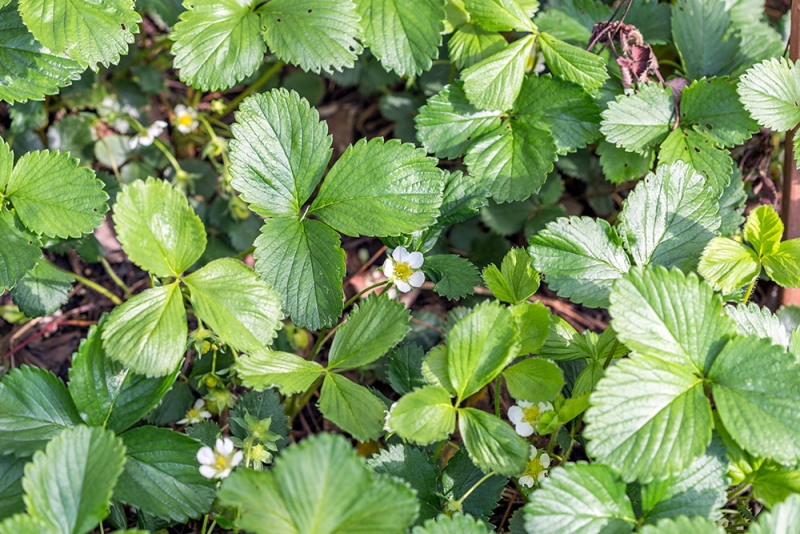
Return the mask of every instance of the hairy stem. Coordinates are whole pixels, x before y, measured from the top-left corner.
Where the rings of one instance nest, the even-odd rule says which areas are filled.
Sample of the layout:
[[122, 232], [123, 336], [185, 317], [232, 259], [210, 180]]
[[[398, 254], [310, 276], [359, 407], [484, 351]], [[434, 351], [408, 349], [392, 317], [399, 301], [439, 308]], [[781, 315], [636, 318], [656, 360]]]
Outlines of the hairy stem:
[[53, 268], [70, 276], [87, 287], [104, 296], [110, 300], [117, 305], [122, 305], [122, 300], [104, 287], [84, 277], [73, 272], [59, 267], [45, 259]]

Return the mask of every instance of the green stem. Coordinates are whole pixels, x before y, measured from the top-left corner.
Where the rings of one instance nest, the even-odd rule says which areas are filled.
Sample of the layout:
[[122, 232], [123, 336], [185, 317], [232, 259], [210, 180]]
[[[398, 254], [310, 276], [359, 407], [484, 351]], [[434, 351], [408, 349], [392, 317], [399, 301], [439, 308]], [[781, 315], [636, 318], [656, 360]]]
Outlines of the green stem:
[[447, 441], [447, 439], [445, 439], [440, 442], [437, 447], [434, 454], [434, 461], [438, 461], [440, 455]]
[[161, 140], [156, 138], [153, 143], [165, 156], [169, 161], [171, 165], [179, 176], [185, 173], [177, 160], [174, 156], [166, 146]]
[[563, 425], [559, 425], [553, 433], [551, 438], [548, 444], [547, 453], [550, 456], [553, 452], [554, 448], [557, 441], [557, 436], [561, 429]]
[[387, 281], [380, 282], [367, 287], [355, 295], [344, 304], [343, 309], [346, 309], [361, 297], [362, 295], [371, 290], [383, 286], [387, 285], [391, 282]]
[[206, 534], [207, 525], [208, 523], [208, 519], [209, 515], [207, 513], [204, 517], [203, 523], [201, 529], [201, 534]]
[[750, 485], [754, 477], [754, 474], [749, 474], [745, 479], [739, 487], [730, 491], [727, 496], [727, 500], [728, 502], [732, 500], [741, 495], [750, 488]]
[[237, 107], [244, 99], [257, 91], [273, 77], [277, 73], [282, 69], [285, 63], [283, 61], [279, 61], [266, 71], [252, 84], [227, 105], [225, 109], [222, 113], [215, 116], [218, 119], [225, 117]]
[[43, 260], [48, 262], [53, 268], [70, 276], [82, 284], [110, 299], [115, 305], [122, 305], [122, 300], [104, 287], [90, 280], [71, 271], [63, 269], [53, 264], [47, 260]]
[[289, 418], [289, 424], [291, 425], [294, 419], [313, 395], [324, 379], [324, 375], [320, 375], [310, 387], [303, 393], [300, 396], [293, 400], [291, 407], [288, 411], [287, 414]]
[[494, 390], [494, 401], [495, 415], [499, 418], [501, 418], [501, 378], [499, 374], [495, 381]]
[[743, 299], [743, 304], [746, 304], [749, 300], [754, 289], [757, 279], [757, 277], [755, 277], [748, 286], [745, 295]]
[[100, 256], [100, 261], [107, 273], [117, 285], [119, 287], [123, 290], [126, 297], [130, 295], [131, 290], [119, 277], [112, 268], [104, 256]]
[[619, 346], [619, 340], [615, 339], [614, 343], [611, 350], [604, 363], [603, 368], [603, 369], [607, 369], [615, 354], [617, 349]]
[[235, 259], [240, 260], [244, 258], [255, 251], [255, 246], [252, 246], [234, 256]]
[[[122, 181], [119, 169], [112, 151], [108, 145], [104, 138], [101, 137], [100, 140], [101, 143], [106, 150], [112, 167], [112, 170], [119, 184], [122, 184]], [[9, 145], [11, 142], [9, 140]]]
[[477, 487], [485, 481], [492, 476], [496, 474], [493, 470], [491, 472], [485, 475], [479, 480], [463, 495], [456, 502], [457, 508], [460, 509], [462, 504]]

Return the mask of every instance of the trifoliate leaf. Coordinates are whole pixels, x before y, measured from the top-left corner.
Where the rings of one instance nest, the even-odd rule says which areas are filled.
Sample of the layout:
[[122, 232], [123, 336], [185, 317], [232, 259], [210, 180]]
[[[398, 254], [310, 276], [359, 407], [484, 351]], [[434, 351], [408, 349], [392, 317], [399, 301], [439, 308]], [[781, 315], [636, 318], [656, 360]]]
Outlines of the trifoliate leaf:
[[785, 287], [800, 287], [800, 239], [798, 238], [781, 242], [778, 249], [764, 256], [762, 260], [765, 271], [770, 278], [779, 285]]
[[800, 121], [800, 71], [797, 64], [793, 64], [784, 58], [771, 58], [750, 68], [741, 78], [737, 89], [743, 105], [755, 120], [761, 125], [776, 131], [786, 131], [795, 127]]
[[590, 307], [607, 307], [610, 289], [614, 281], [619, 278], [630, 269], [630, 262], [621, 244], [621, 239], [605, 220], [585, 217], [571, 217], [559, 219], [547, 225], [546, 229], [531, 238], [529, 251], [533, 259], [533, 264], [537, 271], [543, 273], [546, 283], [561, 296]]
[[52, 151], [38, 151], [25, 154], [18, 161], [8, 179], [5, 195], [15, 208], [17, 215], [26, 227], [38, 234], [44, 234], [51, 237], [80, 237], [101, 224], [108, 207], [106, 203], [108, 196], [103, 190], [103, 183], [95, 177], [94, 172], [85, 167], [79, 167], [78, 159], [70, 158], [69, 154]]
[[748, 217], [744, 229], [744, 239], [751, 244], [759, 256], [764, 256], [777, 250], [779, 246], [784, 230], [784, 226], [776, 210], [770, 205], [762, 205], [753, 210]]
[[615, 184], [620, 184], [627, 181], [640, 178], [650, 170], [654, 159], [654, 152], [646, 150], [644, 154], [628, 151], [622, 148], [620, 148], [603, 139], [598, 145], [597, 150], [605, 178], [609, 181]]
[[232, 128], [234, 139], [230, 142], [231, 183], [255, 212], [265, 216], [300, 216], [302, 208], [313, 192], [322, 177], [330, 158], [332, 137], [328, 135], [327, 123], [320, 121], [318, 112], [296, 93], [280, 89], [248, 97], [242, 102]]
[[206, 242], [205, 228], [188, 203], [185, 196], [165, 181], [149, 178], [145, 181], [139, 180], [124, 186], [115, 203], [113, 216], [117, 236], [124, 250], [132, 262], [159, 277], [179, 276], [199, 259], [205, 248]]
[[434, 153], [440, 158], [454, 159], [462, 155], [472, 143], [485, 134], [499, 127], [501, 112], [492, 110], [485, 111], [479, 110], [469, 103], [460, 82], [443, 87], [441, 92], [429, 99], [426, 105], [421, 107], [415, 119], [418, 138], [429, 152]]
[[[675, 363], [654, 356], [635, 354], [606, 369], [606, 376], [600, 380], [591, 398], [592, 405], [586, 413], [587, 428], [584, 434], [589, 441], [588, 450], [591, 456], [617, 470], [625, 481], [639, 480], [643, 484], [670, 475], [677, 475], [689, 466], [695, 458], [702, 455], [711, 440], [712, 424], [711, 408], [703, 390], [703, 380], [694, 374], [686, 363]], [[645, 318], [640, 317], [639, 322], [646, 322]]]
[[4, 454], [12, 453], [18, 456], [27, 456], [42, 448], [55, 436], [61, 433], [64, 429], [73, 427], [83, 422], [63, 382], [50, 372], [40, 368], [24, 365], [17, 369], [12, 369], [0, 380], [0, 402], [4, 406], [0, 416], [0, 451]]
[[512, 304], [518, 303], [526, 300], [538, 290], [540, 283], [540, 277], [531, 264], [532, 260], [526, 249], [521, 248], [514, 248], [504, 257], [500, 270], [493, 264], [485, 268], [483, 272], [483, 277], [487, 286], [498, 300]]
[[520, 91], [524, 76], [526, 66], [535, 42], [534, 37], [529, 35], [518, 40], [501, 50], [462, 71], [461, 78], [464, 83], [464, 90], [470, 102], [479, 109], [490, 110], [509, 110], [512, 106]]
[[426, 382], [422, 374], [422, 364], [424, 356], [424, 351], [420, 346], [414, 343], [398, 345], [388, 356], [386, 372], [389, 382], [392, 387], [398, 394], [403, 395], [409, 393], [416, 388], [424, 386]]
[[725, 307], [726, 313], [735, 320], [737, 331], [743, 335], [755, 335], [759, 337], [769, 339], [775, 344], [790, 349], [790, 335], [788, 330], [783, 324], [778, 316], [772, 314], [768, 308], [762, 308], [753, 302], [746, 304], [742, 304], [735, 307], [730, 305]]
[[750, 283], [760, 273], [761, 265], [758, 255], [752, 248], [727, 237], [716, 237], [710, 241], [703, 251], [698, 267], [698, 271], [708, 283], [717, 290], [727, 293], [731, 293]]
[[400, 76], [415, 76], [431, 69], [432, 60], [436, 59], [444, 30], [443, 20], [445, 16], [444, 0], [407, 0], [400, 2], [386, 2], [382, 0], [358, 0], [358, 5], [364, 27], [364, 43], [378, 59], [387, 71], [392, 70]]
[[357, 384], [338, 374], [330, 373], [325, 376], [320, 393], [319, 402], [319, 409], [326, 418], [360, 441], [376, 440], [381, 434], [385, 420], [385, 405], [364, 386]]
[[160, 376], [174, 372], [184, 354], [188, 330], [185, 308], [179, 284], [176, 282], [169, 285], [151, 288], [133, 297], [111, 312], [102, 331], [103, 347], [108, 356], [128, 367], [134, 372], [151, 377]]
[[530, 445], [518, 435], [512, 426], [493, 415], [474, 408], [458, 408], [459, 430], [470, 457], [477, 466], [487, 472], [493, 471], [499, 474], [509, 476], [517, 475], [523, 472], [530, 453]]
[[[28, 462], [28, 458], [19, 458], [12, 455], [0, 456], [0, 518], [7, 518], [14, 514], [26, 511], [23, 499], [22, 479], [24, 467]], [[0, 533], [6, 534], [2, 529], [2, 525], [0, 522]]]
[[44, 450], [34, 455], [32, 463], [26, 466], [23, 485], [28, 513], [47, 525], [47, 531], [68, 534], [80, 534], [93, 529], [108, 514], [108, 503], [125, 461], [125, 445], [112, 432], [99, 428], [79, 427], [66, 430], [52, 440]]
[[680, 54], [686, 77], [691, 80], [709, 76], [716, 76], [730, 74], [734, 68], [736, 55], [740, 42], [738, 37], [728, 33], [731, 22], [730, 14], [715, 0], [678, 0], [672, 7], [672, 31], [673, 41]]
[[529, 302], [522, 302], [510, 307], [513, 315], [518, 337], [520, 344], [518, 355], [524, 355], [536, 353], [541, 347], [548, 335], [550, 319], [550, 311], [540, 302], [533, 303]]
[[49, 262], [41, 260], [24, 276], [10, 292], [13, 301], [27, 317], [41, 317], [54, 312], [67, 302], [73, 279], [70, 275], [57, 269]]
[[261, 36], [262, 19], [252, 8], [252, 0], [193, 0], [189, 8], [180, 15], [180, 21], [175, 26], [170, 38], [175, 42], [171, 50], [175, 56], [174, 65], [180, 72], [180, 79], [190, 85], [203, 91], [214, 91], [231, 87], [252, 73], [263, 60], [266, 46]]
[[413, 442], [425, 445], [446, 439], [454, 432], [456, 420], [456, 410], [453, 406], [449, 392], [440, 386], [425, 386], [403, 396], [390, 411], [387, 424], [392, 431], [397, 432], [400, 436]]
[[472, 517], [473, 516], [462, 514], [456, 514], [449, 517], [441, 513], [435, 520], [430, 519], [423, 525], [414, 527], [411, 534], [485, 534], [488, 528], [485, 523]]
[[210, 510], [215, 494], [215, 482], [200, 475], [196, 456], [201, 444], [188, 436], [169, 429], [144, 426], [123, 433], [121, 437], [127, 449], [127, 459], [121, 476], [114, 491], [114, 499], [131, 505], [162, 518], [183, 523], [191, 517], [196, 519]]
[[689, 164], [694, 170], [705, 178], [707, 184], [712, 188], [715, 198], [719, 198], [729, 183], [734, 163], [728, 152], [717, 147], [710, 138], [694, 130], [687, 130], [675, 129], [661, 145], [659, 153], [659, 164], [671, 164], [679, 160]]
[[542, 31], [538, 37], [538, 42], [548, 67], [554, 75], [576, 83], [584, 87], [587, 92], [593, 93], [600, 88], [608, 77], [604, 58], [560, 40]]
[[[330, 434], [318, 434], [292, 447], [276, 459], [275, 467], [269, 471], [259, 472], [248, 470], [237, 471], [224, 482], [219, 494], [220, 501], [227, 506], [242, 506], [242, 514], [238, 524], [244, 529], [255, 534], [267, 534], [278, 532], [294, 534], [347, 532], [357, 534], [405, 534], [417, 515], [418, 506], [414, 493], [405, 483], [393, 478], [375, 475], [364, 464], [344, 437]], [[271, 506], [264, 506], [264, 502], [270, 502]]]
[[696, 80], [682, 92], [680, 109], [682, 126], [694, 125], [695, 129], [705, 134], [722, 146], [731, 147], [741, 144], [758, 131], [758, 125], [750, 116], [739, 101], [736, 82], [726, 78], [712, 78], [708, 79]]
[[794, 534], [797, 525], [800, 525], [800, 495], [795, 494], [790, 496], [783, 502], [777, 505], [770, 511], [759, 514], [757, 523], [751, 525], [748, 531], [752, 534], [768, 534], [780, 532], [784, 532]]
[[474, 292], [474, 288], [480, 284], [480, 276], [474, 264], [466, 258], [452, 254], [440, 254], [426, 257], [422, 268], [429, 279], [434, 282], [434, 291], [445, 298], [454, 299], [461, 299]]
[[423, 521], [437, 516], [441, 511], [441, 501], [438, 488], [438, 479], [440, 475], [440, 470], [436, 462], [423, 449], [404, 444], [402, 445], [393, 445], [368, 459], [367, 464], [374, 472], [400, 478], [407, 482], [417, 493], [417, 497], [420, 503], [420, 514], [417, 520], [417, 525]]
[[718, 201], [702, 176], [694, 172], [692, 168], [679, 161], [670, 166], [662, 165], [642, 180], [629, 196], [619, 217], [620, 222], [619, 231], [636, 264], [642, 266], [650, 264], [671, 267], [675, 266], [686, 271], [691, 270], [704, 248], [717, 232], [721, 221]]
[[42, 256], [39, 240], [27, 231], [13, 212], [0, 208], [0, 234], [3, 238], [0, 242], [0, 289], [4, 290], [12, 288], [26, 275], [29, 270], [34, 268], [38, 261]]
[[368, 142], [364, 139], [347, 148], [328, 174], [309, 212], [340, 232], [350, 236], [365, 235], [381, 237], [410, 233], [426, 228], [435, 222], [441, 202], [444, 184], [442, 173], [436, 166], [437, 160], [427, 156], [425, 150], [416, 148], [410, 143], [402, 144], [396, 140], [385, 141], [376, 138]]
[[237, 374], [246, 386], [259, 390], [276, 387], [285, 395], [304, 392], [319, 378], [324, 368], [316, 362], [306, 360], [294, 354], [266, 349], [262, 349], [248, 355], [239, 357], [236, 367]]
[[280, 293], [284, 309], [290, 314], [295, 324], [314, 330], [333, 325], [341, 314], [344, 298], [341, 282], [345, 272], [344, 252], [341, 248], [339, 234], [320, 222], [308, 219], [301, 221], [294, 219], [273, 218], [266, 220], [255, 243], [256, 270], [267, 283]]
[[19, 10], [26, 25], [36, 39], [53, 52], [61, 54], [67, 54], [76, 61], [87, 64], [94, 70], [99, 70], [98, 63], [105, 67], [119, 62], [121, 55], [127, 54], [129, 44], [134, 42], [134, 34], [138, 32], [138, 24], [142, 19], [134, 9], [134, 2], [130, 0], [110, 0], [99, 3], [88, 0], [73, 0], [69, 2], [54, 2], [46, 0], [20, 0]]
[[270, 344], [280, 326], [282, 316], [280, 297], [267, 283], [259, 279], [253, 270], [240, 261], [230, 258], [223, 258], [212, 262], [183, 279], [190, 292], [190, 298], [195, 314], [202, 320], [226, 343], [241, 350], [250, 351], [259, 349]]
[[510, 394], [514, 399], [532, 402], [544, 402], [553, 401], [564, 385], [563, 371], [555, 364], [546, 360], [534, 358], [528, 358], [506, 369], [503, 374]]
[[329, 73], [353, 67], [355, 60], [363, 49], [358, 40], [362, 38], [362, 32], [355, 4], [350, 0], [315, 0], [300, 3], [293, 0], [271, 0], [257, 10], [264, 26], [263, 37], [269, 47], [280, 59], [299, 66], [305, 70], [318, 73], [323, 70]]
[[464, 5], [472, 20], [482, 28], [492, 31], [509, 31], [513, 30], [526, 31], [531, 31], [535, 29], [529, 15], [518, 0], [464, 0]]
[[638, 531], [642, 534], [722, 534], [725, 532], [723, 528], [715, 522], [699, 517], [690, 518], [686, 516], [679, 516], [675, 519], [663, 519], [659, 521], [654, 525], [645, 525]]
[[131, 371], [118, 362], [108, 358], [102, 348], [101, 333], [101, 326], [92, 326], [73, 357], [69, 375], [69, 392], [77, 407], [88, 425], [105, 427], [118, 433], [123, 431], [138, 421], [160, 402], [172, 385], [175, 378], [172, 373], [158, 378], [147, 378]]
[[[453, 502], [465, 497], [461, 505], [461, 511], [465, 514], [486, 518], [490, 517], [498, 504], [507, 481], [506, 477], [495, 474], [485, 478], [490, 473], [484, 471], [473, 463], [468, 454], [465, 447], [461, 447], [448, 461], [441, 477], [443, 495], [448, 501]], [[475, 486], [479, 480], [483, 480], [480, 485]], [[465, 495], [468, 491], [472, 491], [469, 495]]]
[[525, 507], [525, 525], [528, 531], [544, 534], [593, 534], [610, 533], [621, 534], [632, 532], [636, 521], [631, 503], [626, 493], [626, 486], [607, 465], [578, 463], [554, 469], [542, 483], [542, 487], [534, 492], [529, 502]]
[[664, 88], [659, 84], [644, 84], [637, 94], [630, 96], [622, 95], [618, 96], [615, 102], [609, 102], [608, 107], [602, 114], [601, 132], [605, 135], [607, 141], [627, 150], [645, 154], [648, 148], [660, 143], [670, 134], [670, 124], [673, 118], [674, 110], [672, 95], [669, 88]]
[[448, 48], [449, 56], [459, 70], [476, 64], [507, 47], [508, 43], [501, 33], [487, 30], [470, 23], [466, 23], [453, 34], [448, 42]]

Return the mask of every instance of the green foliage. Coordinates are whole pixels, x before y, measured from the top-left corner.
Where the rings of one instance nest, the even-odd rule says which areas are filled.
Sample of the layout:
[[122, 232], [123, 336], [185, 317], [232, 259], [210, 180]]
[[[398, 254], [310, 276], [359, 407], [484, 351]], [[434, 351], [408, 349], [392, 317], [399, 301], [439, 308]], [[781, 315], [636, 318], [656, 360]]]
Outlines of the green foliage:
[[440, 254], [426, 257], [422, 268], [425, 273], [434, 283], [434, 291], [445, 298], [454, 299], [460, 299], [474, 292], [474, 288], [480, 284], [480, 276], [474, 264], [467, 259], [453, 254]]
[[686, 78], [697, 79], [707, 76], [714, 76], [730, 74], [735, 65], [733, 62], [740, 42], [738, 37], [728, 35], [731, 18], [729, 13], [713, 0], [679, 0], [673, 5], [672, 28], [672, 37], [680, 54]]
[[504, 258], [500, 270], [494, 265], [487, 266], [483, 272], [483, 277], [486, 284], [498, 300], [512, 304], [518, 303], [526, 300], [538, 290], [540, 280], [538, 274], [531, 265], [531, 258], [524, 249], [517, 248], [510, 251]]
[[72, 288], [73, 277], [55, 268], [52, 264], [41, 260], [18, 281], [16, 286], [9, 292], [14, 302], [27, 317], [41, 317], [54, 312], [67, 302], [69, 293]]
[[456, 410], [453, 406], [449, 392], [440, 386], [434, 385], [418, 388], [407, 394], [391, 409], [387, 423], [390, 429], [421, 445], [425, 445], [445, 439], [455, 430], [456, 420]]

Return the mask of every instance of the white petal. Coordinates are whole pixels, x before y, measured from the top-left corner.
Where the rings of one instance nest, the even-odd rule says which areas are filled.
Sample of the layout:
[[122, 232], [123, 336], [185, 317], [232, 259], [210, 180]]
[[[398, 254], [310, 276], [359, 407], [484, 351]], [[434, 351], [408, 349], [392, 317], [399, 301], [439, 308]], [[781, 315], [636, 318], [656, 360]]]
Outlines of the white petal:
[[424, 261], [424, 258], [421, 252], [410, 252], [407, 262], [411, 268], [417, 269], [421, 267]]
[[509, 420], [516, 425], [522, 423], [524, 413], [521, 407], [517, 405], [512, 405], [507, 412]]
[[532, 403], [527, 401], [521, 401], [521, 400], [516, 403], [521, 407], [521, 408], [526, 409], [532, 406]]
[[175, 106], [174, 111], [175, 115], [178, 116], [188, 114], [188, 107], [182, 104], [179, 104]]
[[177, 423], [175, 424], [180, 425], [184, 425], [188, 423], [188, 418], [184, 418], [175, 422]]
[[529, 423], [523, 421], [522, 423], [515, 425], [516, 432], [523, 437], [527, 437], [533, 434], [534, 432], [533, 426]]
[[538, 452], [535, 446], [531, 445], [529, 459], [533, 459], [536, 458]]
[[233, 453], [234, 449], [234, 443], [228, 438], [224, 438], [222, 441], [222, 447], [220, 450], [219, 443], [220, 440], [217, 440], [217, 451], [221, 454], [226, 455], [224, 456], [229, 456]]
[[149, 132], [148, 132], [144, 135], [138, 136], [138, 144], [141, 146], [149, 146], [153, 144], [154, 140], [154, 136]]
[[208, 446], [204, 446], [198, 451], [196, 456], [199, 463], [207, 465], [213, 464], [215, 461], [215, 455], [212, 449]]
[[236, 451], [231, 461], [231, 466], [234, 467], [238, 465], [241, 461], [243, 459], [243, 455], [242, 451]]
[[181, 133], [186, 134], [190, 133], [195, 129], [190, 125], [184, 125], [180, 124], [178, 125], [177, 126], [177, 130]]
[[139, 144], [139, 137], [137, 136], [133, 136], [135, 137], [130, 138], [128, 143], [130, 149], [136, 149]]
[[542, 467], [547, 468], [549, 467], [551, 463], [551, 459], [547, 453], [545, 451], [540, 458], [540, 463]]
[[387, 258], [384, 263], [383, 266], [383, 270], [384, 274], [387, 278], [391, 278], [393, 276], [394, 272], [394, 263], [391, 258]]
[[410, 276], [408, 281], [412, 287], [420, 287], [424, 283], [425, 279], [424, 273], [421, 271], [416, 271]]
[[216, 470], [212, 467], [207, 465], [202, 465], [199, 469], [202, 476], [209, 479], [213, 479], [216, 475], [217, 474]]
[[538, 405], [540, 410], [540, 414], [545, 412], [548, 411], [553, 411], [554, 409], [553, 405], [551, 403], [547, 402], [539, 402]]
[[518, 479], [519, 484], [526, 487], [533, 487], [534, 483], [534, 478], [529, 475], [524, 475]]
[[405, 247], [398, 247], [393, 250], [392, 256], [395, 261], [403, 263], [408, 263], [408, 259], [410, 255]]
[[158, 120], [153, 123], [153, 126], [162, 130], [166, 128], [168, 123], [162, 120]]
[[221, 479], [225, 478], [230, 475], [231, 471], [230, 467], [229, 469], [226, 469], [216, 475], [215, 478]]
[[194, 402], [193, 407], [196, 411], [197, 410], [205, 406], [205, 402], [201, 397]]
[[412, 289], [410, 285], [404, 281], [400, 280], [396, 280], [395, 283], [397, 289], [404, 293], [408, 293]]
[[199, 413], [199, 416], [203, 418], [208, 419], [212, 417], [212, 414], [208, 411], [204, 410]]

